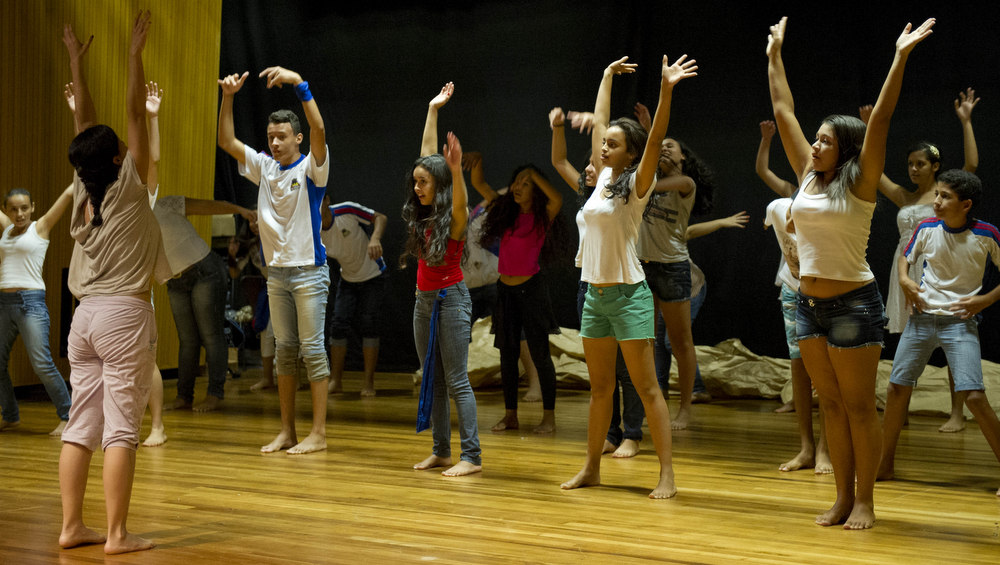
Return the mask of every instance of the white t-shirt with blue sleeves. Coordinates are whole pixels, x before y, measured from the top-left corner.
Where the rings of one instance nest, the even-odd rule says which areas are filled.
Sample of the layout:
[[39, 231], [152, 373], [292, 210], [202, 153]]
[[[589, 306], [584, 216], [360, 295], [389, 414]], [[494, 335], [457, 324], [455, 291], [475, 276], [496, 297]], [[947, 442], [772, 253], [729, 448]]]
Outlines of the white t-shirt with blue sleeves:
[[368, 256], [368, 246], [371, 238], [368, 230], [373, 224], [376, 211], [353, 202], [342, 202], [329, 207], [333, 217], [333, 222], [329, 229], [323, 230], [321, 234], [328, 256], [337, 260], [341, 268], [341, 276], [346, 282], [359, 283], [373, 279], [385, 271], [386, 265], [381, 256], [374, 260]]
[[904, 251], [907, 262], [914, 264], [919, 260], [923, 261], [923, 273], [919, 285], [927, 307], [924, 312], [930, 314], [953, 316], [958, 314], [948, 309], [959, 300], [978, 294], [981, 289], [987, 261], [991, 259], [996, 266], [1000, 267], [1000, 233], [995, 226], [975, 219], [960, 229], [949, 228], [944, 221], [937, 218], [930, 218], [919, 224]]
[[269, 267], [321, 266], [326, 263], [326, 251], [320, 235], [322, 224], [320, 209], [327, 184], [329, 172], [329, 149], [325, 163], [317, 164], [311, 153], [300, 156], [298, 161], [286, 167], [266, 154], [257, 152], [249, 146], [245, 146], [245, 163], [240, 165], [239, 171], [242, 176], [259, 185], [258, 204], [258, 223], [265, 261]]

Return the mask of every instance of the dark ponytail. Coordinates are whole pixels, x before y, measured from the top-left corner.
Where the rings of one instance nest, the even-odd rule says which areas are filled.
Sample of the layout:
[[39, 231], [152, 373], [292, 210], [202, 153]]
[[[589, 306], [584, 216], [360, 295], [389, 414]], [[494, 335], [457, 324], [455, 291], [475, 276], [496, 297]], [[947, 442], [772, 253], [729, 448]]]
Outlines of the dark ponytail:
[[117, 180], [121, 166], [113, 160], [120, 152], [118, 137], [112, 129], [105, 125], [95, 125], [78, 134], [70, 144], [68, 153], [70, 161], [84, 185], [89, 196], [93, 211], [92, 226], [97, 227], [104, 224], [100, 209], [108, 186]]

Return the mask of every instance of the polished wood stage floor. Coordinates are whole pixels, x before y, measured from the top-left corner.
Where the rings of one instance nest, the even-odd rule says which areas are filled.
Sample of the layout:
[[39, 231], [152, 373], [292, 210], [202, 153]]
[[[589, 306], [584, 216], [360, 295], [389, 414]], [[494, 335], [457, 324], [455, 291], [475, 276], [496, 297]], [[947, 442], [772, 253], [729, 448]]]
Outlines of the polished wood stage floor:
[[[1000, 563], [1000, 467], [973, 422], [962, 434], [938, 434], [939, 419], [914, 416], [902, 436], [897, 463], [898, 480], [876, 485], [877, 525], [872, 531], [854, 532], [813, 525], [813, 516], [833, 502], [833, 478], [806, 471], [780, 473], [776, 466], [797, 451], [794, 415], [772, 413], [775, 401], [723, 400], [696, 407], [694, 426], [673, 436], [678, 497], [654, 502], [645, 496], [654, 485], [658, 467], [648, 439], [634, 460], [603, 460], [603, 486], [563, 492], [558, 485], [575, 474], [583, 460], [588, 392], [559, 391], [556, 435], [536, 438], [529, 431], [497, 433], [488, 431], [504, 410], [500, 391], [477, 392], [485, 472], [458, 479], [410, 469], [430, 451], [430, 433], [414, 434], [416, 402], [409, 375], [379, 374], [377, 398], [360, 398], [357, 374], [348, 374], [345, 395], [330, 397], [329, 451], [301, 456], [258, 454], [259, 446], [269, 441], [278, 428], [277, 392], [250, 393], [253, 373], [228, 383], [224, 408], [215, 413], [168, 412], [165, 418], [169, 440], [162, 448], [140, 448], [129, 523], [129, 530], [157, 541], [153, 551], [105, 558], [100, 545], [59, 550], [60, 509], [57, 470], [60, 442], [46, 435], [57, 422], [47, 400], [21, 402], [22, 427], [0, 434], [0, 561], [4, 564], [60, 563], [241, 564], [446, 562], [451, 563], [985, 563]], [[96, 455], [84, 510], [90, 526], [103, 530], [105, 517], [101, 484], [101, 455]], [[308, 392], [298, 393], [299, 430], [308, 429]], [[531, 423], [541, 417], [538, 403], [521, 405], [521, 423]], [[172, 381], [167, 381], [167, 400], [173, 400]]]

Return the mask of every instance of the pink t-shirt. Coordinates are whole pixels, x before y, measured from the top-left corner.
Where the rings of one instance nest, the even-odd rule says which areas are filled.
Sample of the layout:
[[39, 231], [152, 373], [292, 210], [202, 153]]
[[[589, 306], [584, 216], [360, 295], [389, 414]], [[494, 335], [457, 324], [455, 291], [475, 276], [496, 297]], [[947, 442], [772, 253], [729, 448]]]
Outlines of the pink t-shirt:
[[510, 276], [532, 276], [540, 271], [538, 259], [546, 234], [545, 229], [537, 225], [534, 213], [520, 213], [512, 228], [504, 232], [500, 242], [498, 272]]

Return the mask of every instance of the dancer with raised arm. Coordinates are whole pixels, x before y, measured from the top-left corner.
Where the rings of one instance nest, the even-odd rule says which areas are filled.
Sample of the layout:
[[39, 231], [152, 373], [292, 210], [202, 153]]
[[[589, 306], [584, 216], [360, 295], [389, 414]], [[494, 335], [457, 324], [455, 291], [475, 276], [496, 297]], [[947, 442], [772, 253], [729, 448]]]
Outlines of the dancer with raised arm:
[[883, 342], [883, 309], [880, 293], [866, 259], [871, 220], [883, 167], [890, 119], [899, 96], [905, 64], [913, 47], [929, 35], [936, 20], [930, 18], [914, 31], [908, 23], [896, 41], [894, 58], [867, 127], [855, 116], [829, 115], [817, 130], [815, 143], [810, 144], [797, 120], [781, 53], [788, 18], [771, 27], [766, 49], [770, 92], [776, 121], [785, 153], [800, 182], [800, 189], [789, 210], [797, 239], [800, 273], [796, 327], [802, 357], [818, 391], [826, 420], [829, 446], [836, 480], [837, 499], [831, 508], [814, 519], [820, 525], [844, 524], [845, 529], [870, 529], [875, 521], [873, 491], [882, 439], [875, 404], [875, 377]]
[[595, 105], [592, 150], [594, 155], [600, 155], [597, 186], [582, 210], [583, 228], [576, 264], [582, 268], [582, 280], [588, 283], [581, 323], [581, 335], [590, 378], [591, 396], [588, 419], [587, 452], [584, 466], [576, 476], [561, 485], [565, 489], [599, 485], [601, 456], [611, 416], [611, 403], [615, 377], [616, 350], [620, 347], [630, 375], [644, 405], [661, 469], [657, 485], [649, 495], [652, 499], [669, 498], [676, 494], [671, 454], [670, 415], [656, 379], [653, 362], [654, 314], [653, 298], [636, 254], [636, 243], [643, 212], [653, 189], [660, 144], [667, 130], [673, 88], [679, 81], [696, 75], [697, 65], [683, 55], [672, 64], [663, 56], [658, 105], [649, 135], [632, 119], [619, 119], [609, 122], [612, 79], [615, 75], [635, 72], [636, 65], [627, 63], [627, 56], [615, 61], [604, 70]]
[[[81, 67], [92, 38], [81, 44], [68, 24], [63, 31], [72, 73], [77, 135], [69, 146], [69, 159], [75, 170], [70, 232], [75, 242], [68, 277], [68, 287], [81, 303], [75, 308], [69, 339], [73, 402], [65, 431], [59, 465], [63, 520], [59, 543], [64, 548], [103, 542], [105, 553], [112, 554], [151, 549], [154, 543], [128, 532], [126, 525], [133, 482], [140, 424], [149, 394], [158, 336], [150, 298], [151, 277], [162, 283], [171, 276], [161, 243], [159, 229], [148, 202], [149, 143], [145, 111], [145, 87], [142, 56], [150, 24], [149, 11], [140, 13], [133, 25], [129, 51], [126, 101], [128, 141], [127, 148], [109, 126], [97, 124], [97, 114]], [[104, 448], [103, 478], [108, 530], [106, 537], [86, 527], [83, 520], [83, 503], [93, 450]]]
[[[268, 273], [267, 284], [270, 315], [275, 335], [281, 428], [274, 440], [260, 448], [263, 454], [286, 450], [293, 455], [325, 450], [329, 367], [324, 341], [325, 314], [330, 282], [325, 249], [320, 237], [321, 222], [320, 209], [330, 171], [323, 119], [307, 82], [297, 73], [275, 65], [259, 73], [268, 88], [292, 85], [309, 124], [310, 152], [306, 156], [299, 152], [303, 137], [298, 116], [290, 110], [278, 110], [269, 115], [267, 129], [269, 155], [257, 152], [235, 137], [232, 110], [235, 95], [243, 85], [249, 73], [229, 75], [218, 81], [223, 93], [218, 130], [218, 145], [239, 162], [240, 174], [258, 185], [258, 226]], [[309, 435], [298, 443], [295, 423], [296, 361], [300, 356], [303, 360], [309, 380], [312, 403], [312, 425]]]
[[[454, 85], [448, 82], [429, 103], [421, 145], [421, 154], [407, 174], [406, 185], [408, 196], [402, 212], [408, 236], [402, 262], [409, 256], [418, 258], [416, 298], [413, 317], [414, 339], [418, 356], [424, 369], [417, 426], [418, 433], [430, 425], [433, 437], [432, 455], [413, 466], [416, 471], [444, 467], [443, 476], [459, 476], [477, 473], [483, 470], [478, 432], [476, 400], [468, 376], [468, 346], [471, 334], [471, 298], [462, 276], [461, 264], [468, 220], [467, 193], [462, 171], [462, 150], [458, 138], [449, 132], [442, 153], [437, 153], [438, 142], [437, 125], [438, 110], [449, 101], [454, 91]], [[454, 400], [458, 418], [461, 452], [460, 461], [452, 466], [450, 412], [449, 398]]]

